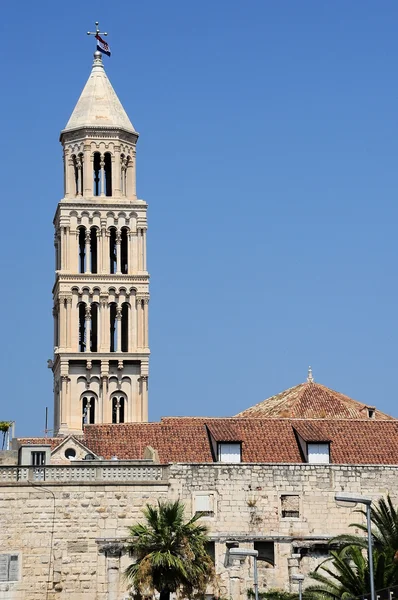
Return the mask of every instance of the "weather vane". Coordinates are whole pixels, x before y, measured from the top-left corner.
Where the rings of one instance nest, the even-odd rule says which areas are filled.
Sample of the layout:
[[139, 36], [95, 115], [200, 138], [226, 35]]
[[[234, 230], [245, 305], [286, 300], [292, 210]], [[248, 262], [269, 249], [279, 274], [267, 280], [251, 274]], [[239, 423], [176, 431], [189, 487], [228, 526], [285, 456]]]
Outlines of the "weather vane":
[[103, 40], [101, 36], [108, 36], [107, 32], [101, 32], [99, 28], [99, 22], [95, 22], [96, 30], [97, 31], [93, 32], [88, 31], [86, 35], [94, 35], [97, 41], [97, 50], [109, 56], [111, 55], [110, 48], [108, 44]]

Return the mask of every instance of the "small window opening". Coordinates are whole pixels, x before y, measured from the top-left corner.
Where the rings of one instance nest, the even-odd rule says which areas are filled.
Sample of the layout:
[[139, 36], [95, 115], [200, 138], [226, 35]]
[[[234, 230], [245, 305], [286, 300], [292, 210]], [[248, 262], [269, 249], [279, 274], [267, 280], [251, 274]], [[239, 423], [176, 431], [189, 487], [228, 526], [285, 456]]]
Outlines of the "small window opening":
[[122, 318], [121, 327], [121, 352], [128, 352], [128, 340], [129, 318], [129, 303], [122, 303], [122, 310], [121, 314]]
[[125, 196], [125, 155], [122, 153], [120, 156], [121, 171], [120, 172], [120, 187], [122, 195]]
[[90, 309], [91, 307], [91, 347], [90, 345], [91, 352], [97, 352], [98, 350], [98, 303], [92, 303]]
[[104, 161], [105, 183], [105, 190], [106, 196], [112, 196], [112, 161], [111, 154], [107, 152], [104, 156]]
[[125, 398], [122, 396], [118, 397], [114, 396], [112, 400], [112, 423], [116, 424], [125, 422]]
[[82, 411], [82, 425], [91, 424], [95, 424], [95, 398], [91, 396], [83, 396]]
[[117, 262], [116, 239], [116, 229], [111, 227], [110, 231], [109, 244], [110, 271], [111, 275], [116, 273], [117, 266]]
[[75, 195], [78, 195], [78, 174], [77, 159], [76, 155], [73, 154], [71, 157], [72, 160], [73, 170], [74, 191]]
[[374, 419], [375, 417], [375, 407], [367, 407], [367, 412], [369, 420], [370, 419]]
[[101, 156], [99, 152], [95, 152], [94, 154], [93, 167], [93, 175], [94, 179], [93, 186], [94, 196], [100, 196], [101, 192]]
[[274, 542], [270, 541], [254, 541], [254, 550], [258, 550], [258, 561], [263, 561], [267, 563], [272, 566], [275, 566], [275, 557]]
[[31, 454], [31, 462], [32, 466], [41, 466], [45, 465], [45, 452], [41, 451], [33, 451]]
[[117, 310], [116, 303], [111, 303], [110, 306], [110, 352], [116, 352], [117, 342], [116, 319]]
[[299, 518], [299, 495], [281, 495], [281, 514], [282, 518]]
[[86, 338], [86, 303], [82, 302], [78, 304], [79, 316], [79, 352], [85, 352]]
[[84, 163], [84, 157], [82, 153], [81, 152], [78, 156], [78, 162], [77, 167], [78, 171], [77, 176], [77, 194], [82, 196], [83, 195], [83, 191]]
[[76, 450], [73, 448], [67, 448], [65, 451], [65, 458], [69, 459], [70, 460], [76, 457]]
[[126, 228], [122, 228], [121, 233], [121, 270], [122, 274], [127, 274], [128, 272], [128, 233]]
[[98, 247], [97, 242], [97, 229], [93, 226], [90, 231], [90, 240], [91, 262], [91, 273], [97, 274], [97, 251]]
[[79, 230], [79, 273], [84, 273], [85, 271], [86, 258], [85, 253], [85, 243], [86, 231], [85, 227], [80, 227]]
[[205, 543], [205, 548], [206, 552], [210, 557], [214, 565], [215, 563], [215, 542], [213, 541], [209, 541]]

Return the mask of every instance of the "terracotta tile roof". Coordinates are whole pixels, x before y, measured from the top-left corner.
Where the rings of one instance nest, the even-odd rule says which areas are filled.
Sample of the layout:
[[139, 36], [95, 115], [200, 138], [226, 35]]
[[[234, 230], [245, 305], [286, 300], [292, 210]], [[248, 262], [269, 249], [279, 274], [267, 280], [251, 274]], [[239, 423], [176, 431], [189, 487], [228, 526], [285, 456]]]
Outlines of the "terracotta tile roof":
[[326, 442], [331, 440], [324, 435], [326, 435], [319, 426], [317, 426], [317, 421], [313, 422], [305, 420], [301, 421], [294, 421], [293, 428], [304, 441], [309, 442]]
[[84, 443], [96, 454], [108, 459], [115, 455], [120, 459], [133, 459], [142, 458], [145, 447], [149, 445], [158, 450], [161, 463], [177, 462], [198, 463], [214, 462], [208, 432], [214, 432], [215, 436], [224, 438], [224, 431], [234, 432], [234, 441], [242, 441], [242, 462], [287, 463], [299, 463], [303, 462], [294, 428], [308, 436], [308, 441], [331, 441], [331, 462], [342, 464], [398, 464], [398, 421], [352, 420], [336, 420], [332, 419], [316, 420], [311, 422], [297, 419], [263, 419], [235, 418], [215, 419], [178, 417], [165, 419], [158, 423], [109, 425], [86, 425]]
[[[336, 419], [358, 419], [369, 420], [367, 405], [354, 400], [345, 395], [314, 382], [305, 382], [282, 392], [263, 401], [239, 413], [237, 417], [285, 418]], [[394, 418], [375, 409], [373, 418], [377, 420], [386, 420]]]
[[19, 445], [31, 445], [29, 444], [38, 445], [51, 445], [51, 451], [55, 449], [59, 444], [61, 444], [64, 438], [60, 437], [37, 438], [17, 438]]

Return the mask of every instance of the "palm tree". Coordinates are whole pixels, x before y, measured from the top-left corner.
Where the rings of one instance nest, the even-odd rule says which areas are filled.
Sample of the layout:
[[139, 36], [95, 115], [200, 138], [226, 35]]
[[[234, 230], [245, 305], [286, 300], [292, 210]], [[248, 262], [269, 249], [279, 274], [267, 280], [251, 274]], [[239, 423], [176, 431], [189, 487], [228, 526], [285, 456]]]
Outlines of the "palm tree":
[[[311, 576], [316, 582], [306, 588], [304, 596], [309, 600], [344, 600], [363, 596], [369, 593], [369, 574], [368, 561], [361, 548], [357, 546], [346, 546], [338, 550], [331, 551], [331, 556], [318, 566]], [[394, 567], [386, 564], [384, 553], [375, 550], [373, 555], [374, 565], [374, 576], [376, 589], [383, 589], [392, 585]]]
[[188, 521], [184, 521], [184, 505], [178, 500], [174, 502], [159, 501], [157, 506], [147, 505], [143, 512], [146, 522], [133, 525], [129, 529], [130, 534], [128, 548], [137, 560], [125, 570], [125, 575], [131, 582], [139, 597], [153, 594], [156, 589], [160, 594], [160, 600], [169, 600], [171, 592], [180, 592], [186, 599], [204, 595], [208, 583], [213, 579], [214, 569], [212, 560], [206, 551], [207, 535], [207, 527], [196, 523], [202, 514], [196, 515]]

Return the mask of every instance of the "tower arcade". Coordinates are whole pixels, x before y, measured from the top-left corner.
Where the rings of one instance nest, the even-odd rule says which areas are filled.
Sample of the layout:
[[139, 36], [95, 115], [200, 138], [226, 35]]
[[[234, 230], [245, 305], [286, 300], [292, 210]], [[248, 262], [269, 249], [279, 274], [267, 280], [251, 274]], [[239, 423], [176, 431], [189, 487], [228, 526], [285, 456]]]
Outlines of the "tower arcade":
[[52, 367], [54, 378], [54, 429], [56, 434], [80, 433], [84, 423], [142, 422], [148, 420], [148, 364], [149, 360], [148, 329], [149, 278], [146, 263], [147, 204], [136, 196], [136, 145], [138, 137], [105, 72], [101, 54], [96, 51], [92, 71], [70, 118], [60, 137], [64, 158], [64, 198], [59, 202], [54, 219], [56, 276], [53, 290], [54, 306], [54, 358]]

